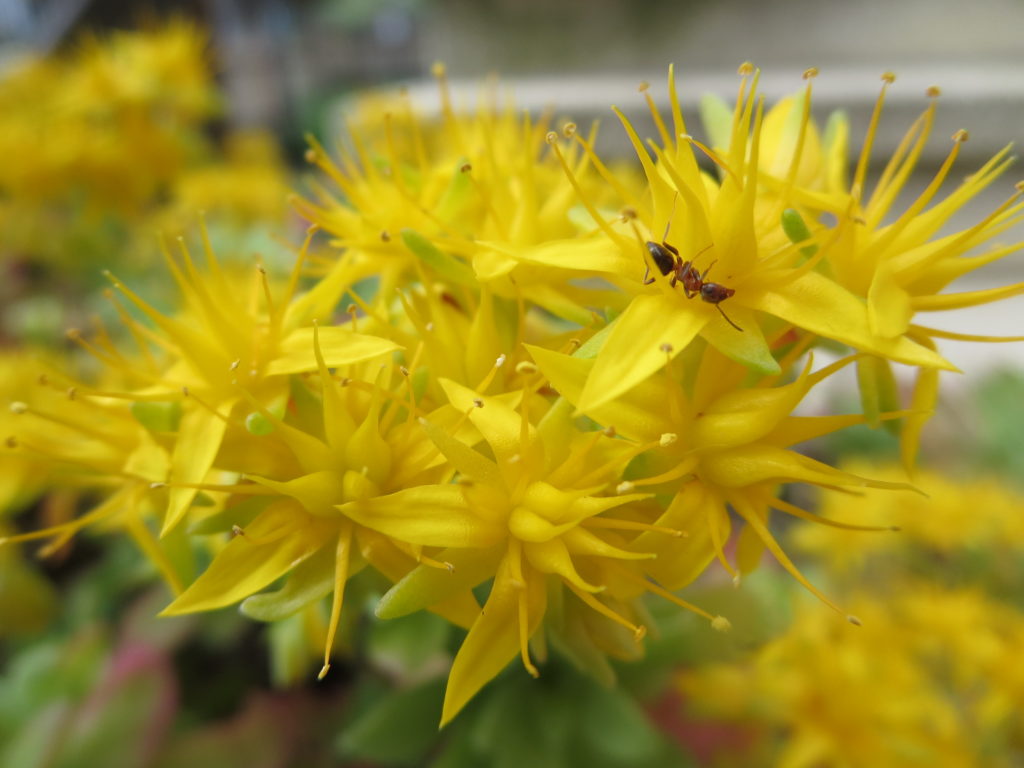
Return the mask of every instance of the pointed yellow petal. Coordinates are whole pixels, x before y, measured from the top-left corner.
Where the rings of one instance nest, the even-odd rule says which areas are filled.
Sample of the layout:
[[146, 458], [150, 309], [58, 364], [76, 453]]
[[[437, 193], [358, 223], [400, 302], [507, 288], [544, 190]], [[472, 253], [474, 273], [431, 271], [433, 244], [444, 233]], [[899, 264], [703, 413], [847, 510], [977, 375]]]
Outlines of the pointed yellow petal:
[[692, 437], [695, 448], [715, 448], [752, 443], [770, 433], [796, 406], [803, 398], [810, 385], [808, 375], [811, 361], [809, 361], [799, 379], [789, 384], [773, 388], [764, 387], [735, 390], [724, 394], [707, 405], [694, 423]]
[[[587, 414], [601, 425], [613, 425], [618, 433], [635, 440], [648, 441], [674, 430], [668, 412], [661, 400], [662, 383], [647, 379], [620, 396], [613, 402], [588, 410]], [[525, 346], [551, 385], [567, 400], [578, 408], [583, 389], [596, 361], [558, 353], [530, 345]]]
[[[328, 533], [324, 526], [303, 521], [300, 513], [296, 521], [294, 508], [289, 502], [290, 513], [279, 505], [269, 508], [247, 527], [245, 533], [232, 539], [216, 557], [204, 573], [160, 614], [165, 616], [215, 609], [236, 603], [261, 589], [289, 571], [321, 548], [327, 539]], [[259, 540], [279, 532], [282, 526], [289, 526], [288, 532], [263, 543]]]
[[965, 292], [912, 297], [911, 304], [915, 311], [934, 311], [954, 309], [976, 306], [1015, 296], [1024, 293], [1024, 282], [1019, 282], [1011, 285], [982, 290]]
[[[170, 483], [196, 484], [203, 481], [210, 470], [222, 442], [227, 424], [221, 417], [204, 408], [196, 407], [182, 415], [178, 435], [171, 458], [171, 468], [169, 478]], [[161, 535], [165, 535], [182, 520], [198, 491], [193, 488], [171, 486], [169, 494], [169, 502]], [[215, 409], [229, 411], [231, 405], [218, 404]]]
[[245, 477], [258, 484], [271, 489], [282, 495], [290, 496], [300, 502], [307, 511], [313, 514], [335, 516], [334, 506], [344, 498], [344, 484], [342, 476], [336, 471], [319, 471], [286, 481], [277, 481], [250, 474]]
[[590, 411], [627, 391], [664, 366], [669, 358], [681, 352], [703, 328], [710, 318], [707, 313], [694, 311], [686, 306], [684, 297], [649, 295], [636, 298], [616, 321], [610, 334], [597, 358], [596, 364], [587, 381], [577, 406], [581, 411]]
[[891, 270], [883, 263], [875, 271], [867, 296], [867, 305], [869, 326], [873, 335], [885, 338], [895, 338], [907, 333], [913, 313], [910, 296], [895, 280]]
[[880, 338], [870, 332], [866, 306], [852, 294], [820, 274], [809, 272], [789, 282], [779, 281], [751, 304], [764, 312], [777, 316], [814, 333], [843, 342], [857, 349], [875, 353], [895, 361], [920, 366], [956, 370], [953, 366], [936, 353], [903, 337], [892, 339]]
[[501, 478], [496, 464], [440, 427], [425, 419], [421, 419], [420, 423], [427, 434], [448, 461], [462, 474], [478, 482], [488, 485], [500, 485]]
[[508, 244], [495, 242], [478, 241], [477, 245], [484, 248], [490, 248], [518, 261], [545, 266], [589, 272], [600, 272], [630, 275], [637, 273], [638, 267], [642, 275], [642, 261], [639, 255], [634, 260], [624, 256], [618, 245], [606, 238], [591, 237], [561, 240], [548, 240], [541, 244], [522, 248], [515, 248]]
[[773, 357], [754, 313], [745, 307], [727, 302], [723, 302], [720, 308], [742, 331], [738, 331], [716, 312], [702, 329], [700, 335], [723, 354], [743, 365], [763, 375], [775, 375], [781, 372], [778, 362]]
[[[522, 456], [521, 433], [522, 415], [497, 397], [487, 397], [481, 396], [471, 389], [448, 379], [440, 379], [440, 383], [453, 406], [460, 411], [469, 411], [471, 421], [480, 431], [492, 449], [497, 459], [503, 464], [516, 455]], [[530, 425], [528, 441], [530, 446], [538, 445], [535, 428]], [[483, 403], [483, 407], [476, 407], [477, 401]]]
[[451, 571], [443, 570], [432, 566], [420, 565], [411, 571], [384, 594], [375, 609], [375, 614], [382, 619], [396, 618], [427, 608], [460, 592], [474, 587], [495, 574], [503, 551], [503, 546], [484, 549], [446, 549], [434, 556], [436, 560], [451, 564]]
[[[340, 326], [319, 327], [319, 344], [327, 367], [337, 367], [370, 360], [393, 352], [401, 347], [388, 339], [357, 333]], [[281, 342], [276, 356], [268, 364], [265, 372], [267, 376], [299, 373], [318, 370], [313, 341], [313, 327], [296, 329]]]
[[414, 487], [384, 496], [346, 503], [337, 507], [342, 513], [363, 525], [398, 540], [417, 545], [447, 547], [487, 547], [496, 544], [507, 532], [494, 523], [483, 520], [468, 506], [460, 486], [452, 484]]
[[539, 627], [547, 603], [543, 579], [526, 577], [524, 584], [513, 578], [510, 556], [506, 556], [498, 570], [487, 602], [456, 655], [449, 678], [442, 712], [441, 727], [451, 721], [472, 697], [520, 652], [518, 627], [520, 592], [525, 589], [530, 623], [525, 629], [528, 637]]
[[[631, 543], [630, 549], [640, 552], [656, 553], [657, 558], [644, 564], [644, 571], [669, 590], [677, 590], [690, 583], [700, 575], [715, 556], [715, 539], [723, 542], [729, 539], [731, 523], [723, 504], [699, 482], [688, 483], [673, 499], [667, 510], [656, 521], [656, 525], [685, 532], [686, 536], [676, 537], [653, 531], [644, 532]], [[712, 526], [716, 526], [717, 535], [712, 535]]]

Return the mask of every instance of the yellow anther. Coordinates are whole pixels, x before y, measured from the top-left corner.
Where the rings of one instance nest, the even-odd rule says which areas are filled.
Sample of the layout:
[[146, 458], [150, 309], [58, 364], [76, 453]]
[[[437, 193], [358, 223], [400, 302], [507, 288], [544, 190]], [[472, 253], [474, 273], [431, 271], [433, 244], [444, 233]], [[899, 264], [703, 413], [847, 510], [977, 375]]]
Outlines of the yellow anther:
[[472, 171], [472, 164], [467, 162], [461, 165], [459, 169], [461, 173], [468, 173]]
[[951, 137], [953, 141], [960, 143], [966, 142], [969, 137], [968, 131], [961, 129], [954, 133]]
[[858, 627], [862, 626], [862, 622], [857, 616], [853, 615], [847, 615], [846, 620], [851, 624]]
[[637, 88], [638, 92], [644, 92], [648, 90], [650, 86], [649, 82], [645, 81], [641, 81]]
[[612, 438], [616, 437], [617, 433], [616, 429], [613, 425], [609, 425], [609, 426], [602, 430], [602, 435], [603, 434], [607, 437]]
[[437, 61], [432, 64], [431, 71], [432, 75], [436, 78], [441, 78], [446, 76], [446, 67], [444, 63], [439, 61]]
[[407, 377], [411, 374], [410, 373], [409, 369], [404, 366], [400, 365], [399, 368], [400, 371], [403, 376]]
[[495, 368], [499, 368], [503, 366], [507, 359], [507, 356], [502, 352], [496, 359], [494, 366]]
[[666, 354], [670, 354], [674, 351], [674, 347], [669, 343], [665, 342], [667, 343], [662, 343], [659, 347], [660, 351]]
[[474, 398], [472, 402], [473, 402], [474, 407], [483, 409], [482, 408], [484, 407], [484, 403], [483, 399], [479, 398]]
[[536, 373], [538, 369], [537, 369], [536, 365], [528, 361], [522, 361], [516, 364], [515, 369], [516, 373], [523, 375], [528, 375]]
[[312, 164], [317, 162], [318, 156], [317, 152], [314, 149], [310, 148], [305, 151], [304, 156], [305, 162]]
[[938, 86], [932, 85], [927, 88], [925, 92], [927, 97], [931, 98], [935, 98], [941, 96], [941, 90]]
[[894, 73], [890, 71], [887, 71], [882, 74], [880, 79], [887, 84], [891, 84], [895, 81], [896, 77]]
[[714, 617], [711, 622], [711, 625], [713, 629], [719, 632], [728, 632], [731, 628], [731, 624], [728, 619], [720, 615]]
[[635, 208], [629, 207], [624, 207], [620, 213], [622, 218], [624, 222], [635, 220], [638, 218], [638, 214]]
[[616, 493], [620, 495], [631, 493], [635, 488], [635, 484], [630, 481], [623, 481], [616, 486]]
[[10, 403], [9, 408], [12, 414], [24, 414], [29, 409], [26, 403], [19, 401], [15, 401]]
[[749, 61], [745, 61], [739, 65], [737, 72], [740, 76], [747, 76], [753, 73], [754, 69], [753, 63]]
[[678, 435], [674, 433], [663, 433], [659, 439], [659, 445], [663, 448], [668, 447], [676, 443], [678, 439]]
[[380, 234], [380, 238], [382, 242], [390, 242], [391, 238], [390, 233], [386, 230], [382, 230]]
[[564, 138], [571, 138], [576, 135], [577, 129], [577, 125], [572, 122], [568, 122], [563, 126], [562, 131]]
[[817, 77], [819, 73], [819, 69], [816, 67], [810, 67], [803, 72], [802, 78], [805, 80], [809, 80]]
[[549, 145], [553, 145], [557, 142], [558, 138], [558, 134], [553, 131], [548, 131], [545, 136], [545, 140]]

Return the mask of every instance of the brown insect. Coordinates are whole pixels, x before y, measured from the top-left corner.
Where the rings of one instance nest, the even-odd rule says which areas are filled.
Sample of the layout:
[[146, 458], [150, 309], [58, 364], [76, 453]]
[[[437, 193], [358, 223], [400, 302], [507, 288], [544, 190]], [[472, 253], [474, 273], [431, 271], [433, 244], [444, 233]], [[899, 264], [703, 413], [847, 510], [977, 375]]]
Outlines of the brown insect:
[[[713, 262], [701, 273], [692, 263], [713, 245], [709, 245], [696, 254], [692, 259], [683, 261], [675, 247], [666, 242], [668, 231], [668, 225], [662, 242], [647, 241], [645, 244], [653, 262], [662, 274], [667, 276], [671, 274], [670, 284], [673, 288], [678, 283], [682, 283], [685, 296], [690, 299], [699, 296], [705, 302], [715, 305], [722, 316], [732, 327], [739, 331], [743, 330], [726, 315], [719, 303], [734, 295], [735, 290], [724, 285], [706, 280], [708, 273], [717, 260]], [[648, 265], [642, 282], [646, 285], [653, 283], [656, 278], [650, 276], [650, 270]]]

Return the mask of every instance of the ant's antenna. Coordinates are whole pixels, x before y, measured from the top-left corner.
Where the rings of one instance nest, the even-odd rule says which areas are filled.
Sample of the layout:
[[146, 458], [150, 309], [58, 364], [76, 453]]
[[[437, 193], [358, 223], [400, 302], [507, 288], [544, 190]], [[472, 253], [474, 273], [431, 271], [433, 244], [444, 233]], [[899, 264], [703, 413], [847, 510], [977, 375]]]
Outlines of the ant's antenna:
[[670, 229], [676, 206], [678, 198], [678, 189], [673, 196], [673, 201], [663, 237], [662, 242], [667, 241], [668, 234]]
[[714, 304], [718, 310], [721, 314], [724, 319], [734, 328], [738, 331], [743, 332], [743, 329], [741, 328], [734, 322], [729, 318], [721, 307], [719, 303]]

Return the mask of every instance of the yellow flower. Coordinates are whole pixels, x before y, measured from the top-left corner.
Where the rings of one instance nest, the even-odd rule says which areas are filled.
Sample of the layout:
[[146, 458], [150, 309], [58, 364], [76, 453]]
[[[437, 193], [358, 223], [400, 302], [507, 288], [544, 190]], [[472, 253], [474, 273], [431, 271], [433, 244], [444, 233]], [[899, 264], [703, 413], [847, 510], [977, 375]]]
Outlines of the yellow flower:
[[[296, 207], [307, 218], [338, 238], [334, 244], [345, 249], [345, 257], [364, 273], [380, 275], [382, 296], [389, 297], [398, 281], [408, 276], [418, 261], [447, 282], [485, 286], [497, 295], [514, 300], [520, 297], [576, 324], [589, 325], [593, 319], [591, 307], [621, 300], [619, 293], [571, 281], [594, 272], [609, 274], [624, 271], [629, 263], [578, 213], [574, 185], [581, 183], [599, 203], [613, 201], [603, 182], [589, 170], [594, 165], [609, 173], [593, 154], [581, 151], [569, 158], [578, 179], [568, 179], [545, 143], [549, 117], [535, 121], [510, 107], [497, 108], [493, 95], [470, 114], [457, 113], [451, 102], [442, 66], [436, 70], [441, 89], [442, 118], [439, 126], [424, 126], [405, 96], [393, 98], [382, 116], [376, 108], [363, 122], [374, 123], [350, 128], [352, 150], [342, 146], [337, 163], [314, 141], [307, 158], [318, 166], [343, 195], [341, 199], [324, 189], [317, 189], [318, 202], [296, 200]], [[636, 188], [634, 179], [617, 180], [615, 189]]]
[[[958, 293], [941, 293], [956, 279], [1019, 250], [1021, 243], [991, 245], [987, 252], [971, 257], [966, 254], [988, 244], [1019, 221], [1024, 208], [1020, 183], [1006, 201], [980, 221], [949, 233], [939, 234], [965, 205], [1000, 178], [1013, 161], [1006, 146], [943, 198], [938, 195], [969, 135], [963, 130], [955, 132], [948, 156], [925, 189], [900, 213], [893, 208], [916, 166], [933, 127], [939, 88], [927, 90], [931, 103], [909, 129], [887, 164], [870, 195], [866, 193], [866, 174], [886, 94], [895, 77], [887, 72], [850, 185], [845, 186], [839, 173], [828, 172], [828, 182], [792, 173], [792, 166], [811, 167], [825, 165], [835, 152], [827, 148], [818, 153], [815, 128], [805, 108], [801, 119], [777, 140], [779, 145], [794, 144], [800, 149], [782, 186], [783, 204], [808, 212], [807, 221], [816, 222], [824, 211], [837, 218], [834, 228], [805, 223], [796, 210], [787, 212], [798, 219], [792, 236], [815, 251], [823, 272], [866, 303], [871, 335], [890, 340], [907, 337], [932, 350], [937, 338], [991, 342], [1018, 341], [1024, 337], [969, 336], [915, 324], [914, 314], [981, 305], [1024, 292], [1024, 283]], [[897, 394], [885, 355], [863, 358], [857, 365], [865, 412], [874, 424], [880, 410], [897, 408]], [[919, 413], [905, 419], [902, 426], [902, 448], [905, 467], [911, 467], [922, 428], [935, 404], [938, 391], [938, 371], [933, 367], [921, 368], [912, 397], [912, 408]]]
[[[292, 574], [283, 589], [248, 599], [242, 610], [257, 619], [279, 620], [333, 591], [333, 599], [321, 677], [327, 672], [348, 578], [368, 563], [392, 581], [400, 579], [420, 561], [439, 569], [445, 567], [414, 547], [362, 526], [360, 519], [337, 512], [345, 504], [436, 481], [446, 470], [438, 452], [413, 419], [418, 410], [408, 376], [403, 377], [396, 390], [387, 382], [391, 368], [382, 371], [376, 384], [345, 377], [340, 385], [330, 373], [319, 343], [320, 329], [313, 327], [318, 391], [305, 390], [306, 384], [293, 382], [294, 416], [279, 417], [252, 401], [267, 426], [254, 433], [238, 429], [234, 441], [226, 442], [215, 461], [216, 470], [243, 473], [247, 482], [228, 485], [199, 485], [202, 490], [231, 493], [235, 501], [200, 524], [204, 532], [232, 531], [236, 536], [219, 552], [207, 570], [162, 613], [168, 615], [216, 609], [242, 600], [284, 575]], [[434, 606], [437, 612], [459, 625], [470, 626], [480, 606], [468, 592]], [[264, 476], [253, 456], [263, 458]], [[345, 366], [354, 377], [359, 366]]]
[[714, 664], [683, 673], [679, 682], [698, 712], [764, 730], [758, 761], [787, 767], [879, 765], [1001, 765], [996, 756], [1006, 754], [1006, 744], [1021, 735], [1012, 703], [1022, 688], [1010, 655], [1024, 634], [1024, 623], [1018, 613], [970, 589], [942, 591], [919, 582], [888, 585], [886, 597], [861, 591], [851, 598], [865, 622], [861, 628], [834, 623], [813, 606], [801, 605], [789, 630], [757, 652], [751, 661], [732, 665]]
[[[645, 225], [647, 234], [630, 236], [614, 226], [585, 196], [581, 198], [600, 228], [630, 266], [624, 288], [634, 296], [628, 307], [616, 318], [581, 398], [582, 408], [597, 407], [634, 386], [665, 364], [665, 347], [679, 355], [698, 335], [729, 357], [763, 374], [778, 373], [779, 369], [771, 347], [791, 329], [836, 340], [899, 362], [931, 368], [951, 368], [939, 355], [902, 335], [883, 337], [872, 328], [865, 304], [843, 287], [821, 274], [793, 242], [777, 247], [760, 235], [755, 209], [761, 192], [759, 154], [762, 146], [763, 100], [756, 94], [757, 73], [749, 66], [740, 69], [744, 76], [733, 117], [727, 151], [721, 156], [690, 138], [681, 112], [671, 70], [669, 77], [673, 132], [669, 132], [650, 101], [662, 145], [653, 144], [654, 160], [629, 122], [619, 113], [646, 173], [649, 189], [647, 196], [623, 200]], [[669, 275], [670, 256], [662, 255], [663, 265], [656, 264], [643, 241], [661, 241], [666, 231], [677, 253], [676, 264], [691, 264], [704, 281], [732, 291], [723, 297], [720, 290], [701, 300], [700, 289], [689, 295], [687, 269]], [[720, 183], [699, 170], [696, 146], [710, 156], [722, 170]], [[644, 282], [645, 269], [656, 277]]]
[[[793, 532], [792, 540], [799, 549], [820, 556], [829, 567], [839, 573], [865, 565], [871, 558], [905, 556], [915, 547], [947, 557], [966, 550], [986, 552], [989, 559], [995, 561], [1000, 553], [1020, 546], [1024, 539], [1024, 522], [1018, 512], [1024, 502], [1019, 494], [995, 479], [958, 480], [931, 470], [916, 474], [915, 485], [928, 495], [865, 489], [860, 497], [850, 498], [833, 493], [823, 498], [820, 511], [822, 517], [833, 520], [856, 521], [860, 524], [899, 529], [896, 536], [849, 536], [836, 529], [819, 526], [799, 526]], [[846, 471], [894, 480], [903, 477], [902, 467], [878, 466], [862, 462], [844, 467]]]
[[[441, 381], [451, 401], [479, 431], [493, 455], [491, 459], [426, 419], [422, 426], [458, 473], [458, 483], [422, 488], [413, 487], [386, 496], [352, 501], [339, 509], [364, 525], [414, 545], [444, 548], [436, 557], [452, 565], [450, 575], [420, 566], [401, 581], [384, 597], [377, 611], [381, 617], [398, 616], [426, 607], [494, 577], [487, 600], [454, 660], [445, 700], [441, 725], [451, 720], [483, 685], [493, 678], [518, 652], [528, 672], [538, 675], [527, 644], [539, 629], [552, 601], [558, 603], [563, 640], [577, 644], [580, 653], [636, 655], [631, 645], [646, 633], [631, 600], [645, 591], [654, 592], [712, 620], [712, 616], [684, 602], [645, 577], [645, 565], [654, 555], [628, 547], [630, 532], [647, 531], [669, 538], [680, 533], [644, 521], [642, 511], [628, 512], [629, 505], [649, 495], [630, 493], [628, 485], [609, 496], [627, 463], [648, 445], [637, 445], [601, 432], [576, 433], [564, 407], [553, 406], [533, 425], [530, 414], [537, 407], [534, 382], [524, 385], [516, 412], [506, 396], [484, 397], [451, 381]], [[583, 606], [593, 613], [584, 620], [578, 613]], [[714, 618], [713, 625], [725, 629], [727, 622]], [[544, 655], [542, 632], [536, 653]]]
[[[803, 577], [767, 528], [771, 509], [801, 518], [843, 526], [847, 524], [822, 519], [778, 497], [779, 486], [789, 483], [807, 483], [824, 487], [907, 488], [905, 483], [868, 479], [832, 467], [791, 450], [791, 446], [863, 420], [861, 415], [810, 417], [792, 417], [791, 412], [814, 385], [850, 362], [851, 357], [811, 374], [811, 360], [794, 382], [774, 387], [770, 378], [761, 386], [742, 386], [747, 371], [709, 347], [703, 351], [697, 371], [688, 373], [677, 361], [669, 362], [663, 372], [598, 407], [583, 407], [581, 401], [598, 360], [569, 356], [531, 347], [531, 355], [559, 393], [598, 423], [634, 440], [668, 442], [663, 451], [653, 453], [628, 476], [634, 485], [674, 495], [657, 525], [690, 531], [689, 541], [656, 543], [645, 533], [636, 543], [660, 556], [649, 572], [669, 587], [683, 586], [702, 572], [714, 554], [732, 575], [753, 570], [765, 548], [805, 587], [833, 607], [837, 607]], [[739, 536], [738, 569], [725, 558], [724, 545], [730, 534], [729, 507], [746, 523]], [[704, 560], [692, 558], [696, 541], [708, 547]]]

